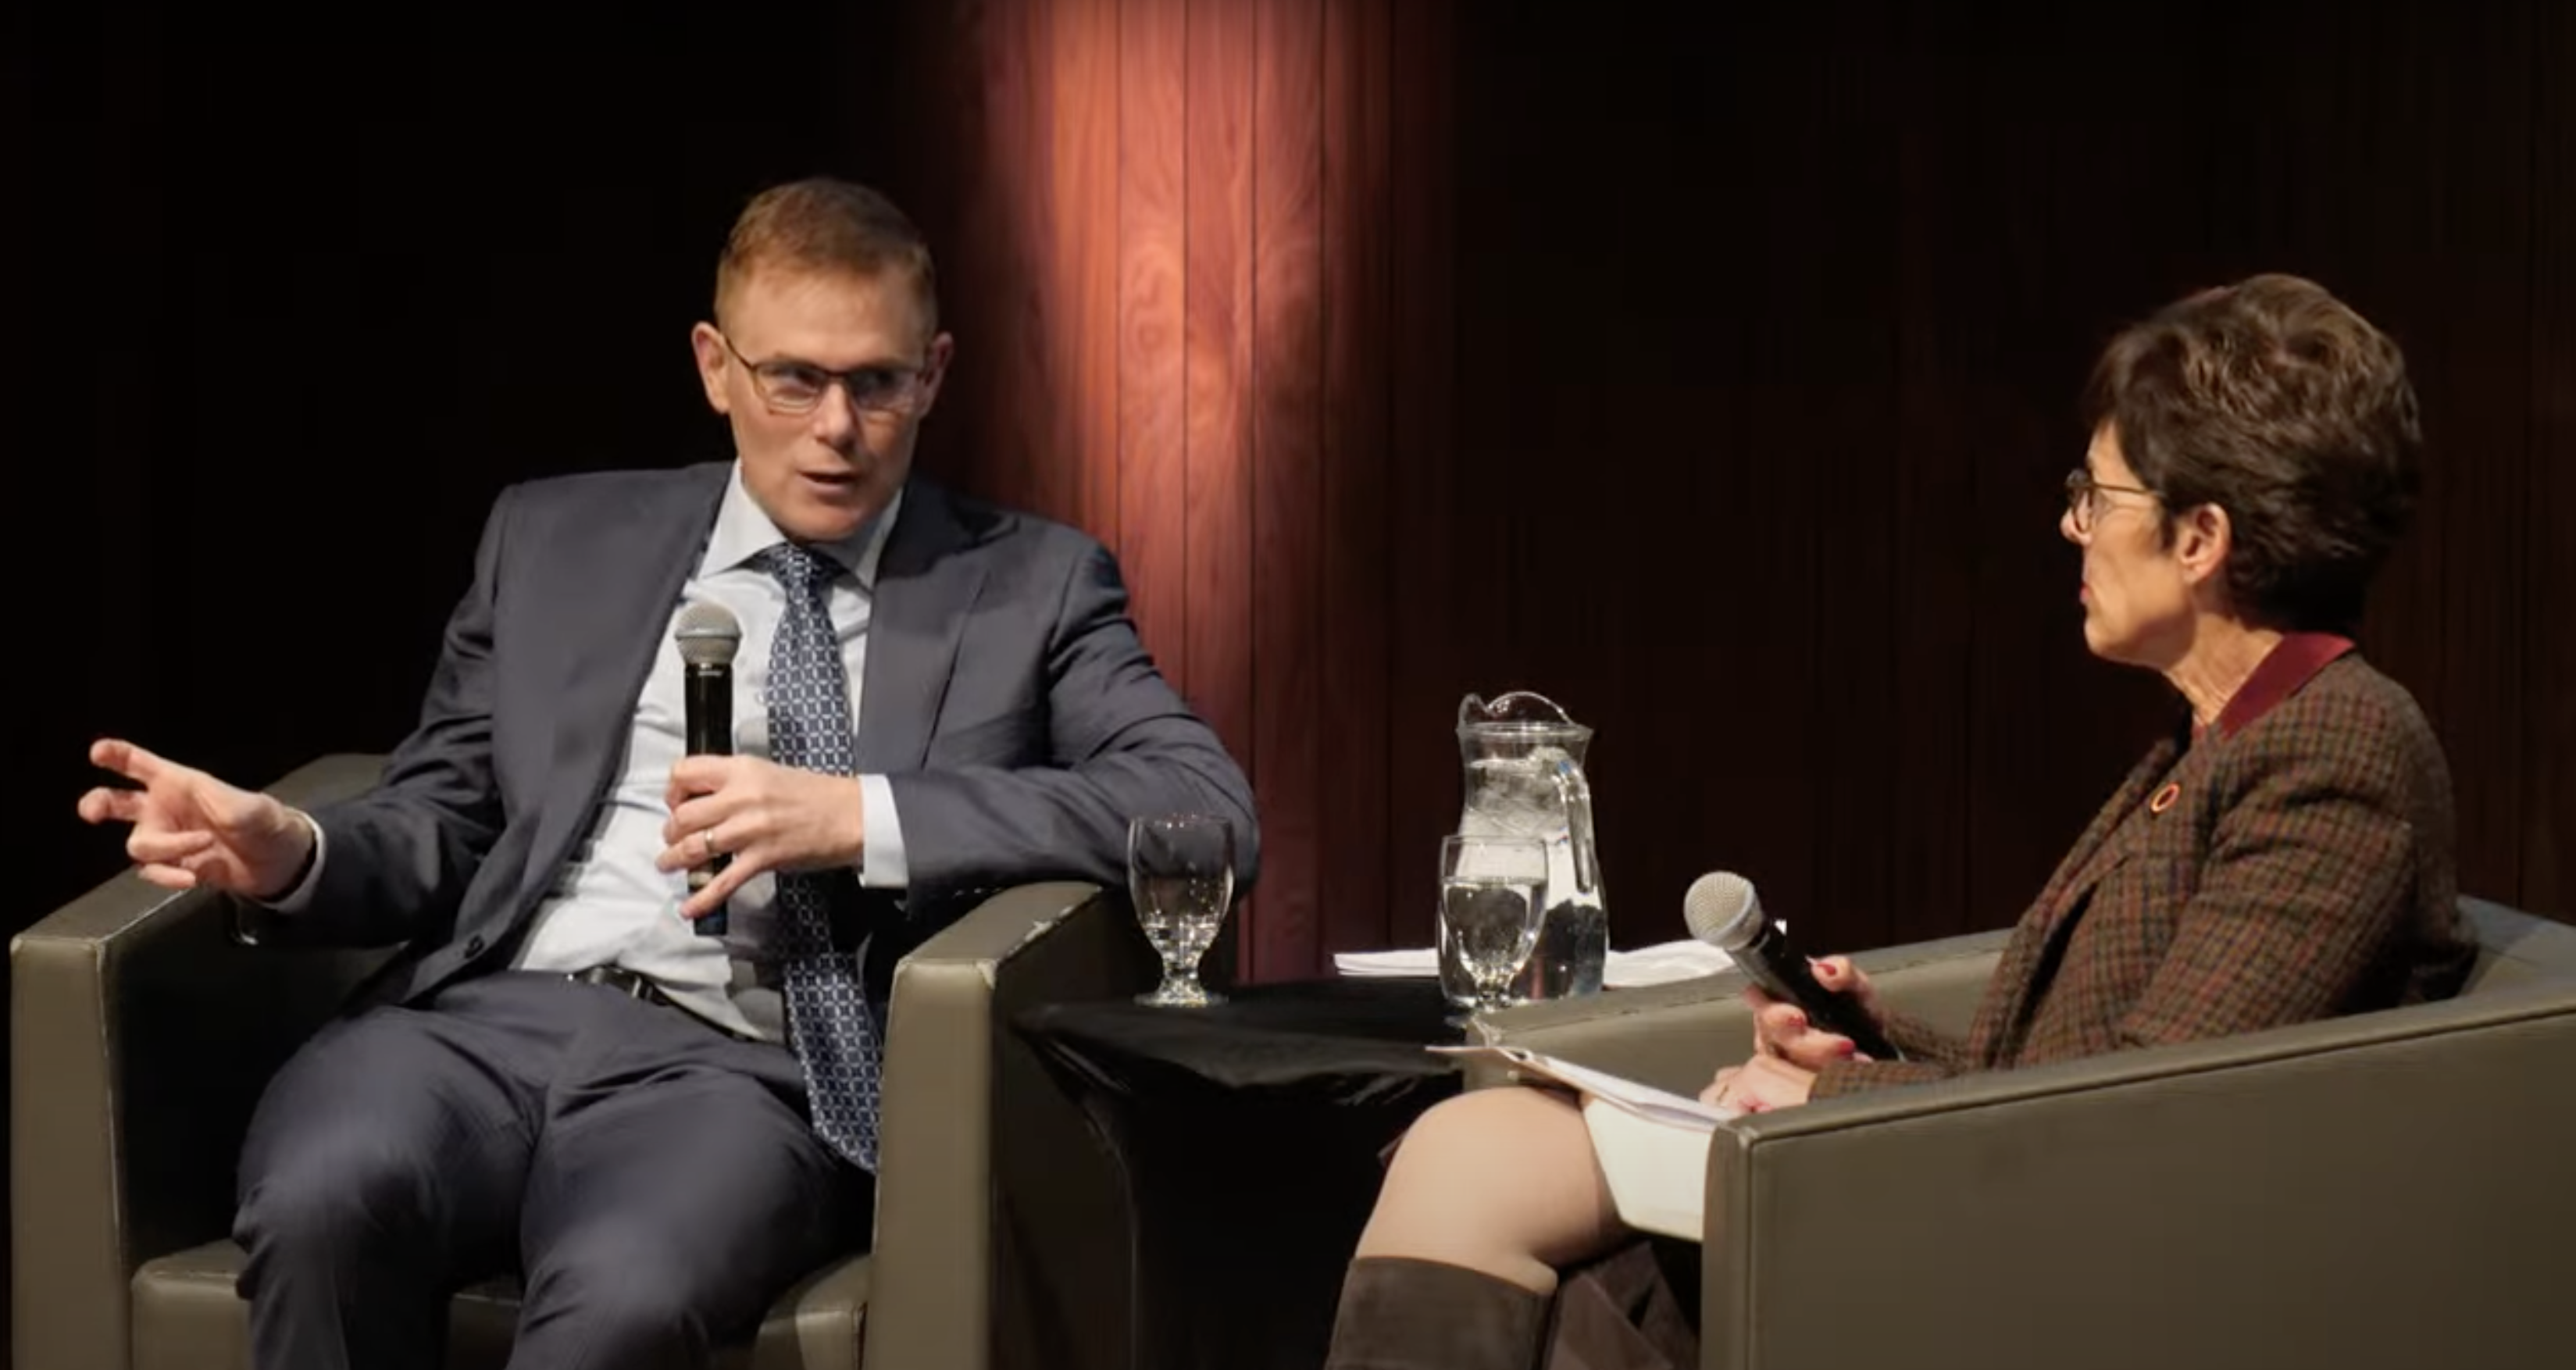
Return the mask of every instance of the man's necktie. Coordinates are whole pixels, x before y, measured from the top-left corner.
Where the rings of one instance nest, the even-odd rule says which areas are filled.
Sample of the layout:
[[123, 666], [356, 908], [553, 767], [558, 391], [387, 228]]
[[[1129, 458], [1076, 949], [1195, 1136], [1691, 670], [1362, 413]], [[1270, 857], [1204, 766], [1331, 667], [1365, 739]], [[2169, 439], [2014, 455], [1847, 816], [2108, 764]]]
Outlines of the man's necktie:
[[[880, 1047], [875, 1023], [861, 993], [855, 957], [835, 950], [829, 929], [834, 892], [854, 887], [849, 871], [776, 872], [782, 959], [791, 1034], [808, 1083], [810, 1109], [816, 1130], [835, 1150], [873, 1174], [877, 1165]], [[767, 685], [771, 759], [781, 765], [844, 776], [856, 773], [855, 749], [845, 666], [827, 608], [827, 586], [837, 567], [827, 559], [794, 544], [781, 544], [762, 552], [756, 562], [783, 585], [787, 609], [773, 642]]]

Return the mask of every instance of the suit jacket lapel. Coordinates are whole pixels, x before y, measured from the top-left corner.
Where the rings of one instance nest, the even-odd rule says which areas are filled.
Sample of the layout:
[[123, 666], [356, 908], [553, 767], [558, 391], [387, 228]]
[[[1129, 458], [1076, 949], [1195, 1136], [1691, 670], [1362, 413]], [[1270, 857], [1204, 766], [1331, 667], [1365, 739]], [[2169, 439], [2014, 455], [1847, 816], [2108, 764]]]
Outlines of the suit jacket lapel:
[[2109, 871], [2127, 857], [2144, 840], [2144, 828], [2122, 825], [2174, 768], [2181, 749], [2178, 740], [2170, 736], [2160, 740], [2131, 772], [2116, 793], [2099, 813], [2061, 870], [2048, 899], [2050, 928], [2060, 925]]
[[980, 589], [984, 572], [981, 559], [962, 554], [972, 541], [939, 487], [917, 478], [910, 486], [883, 553], [874, 590], [856, 737], [857, 764], [862, 773], [882, 774], [918, 769], [925, 758], [966, 622]]
[[672, 612], [699, 560], [725, 489], [726, 464], [692, 468], [682, 480], [629, 488], [621, 507], [602, 509], [577, 546], [559, 551], [552, 559], [564, 577], [547, 591], [556, 611], [551, 629], [564, 643], [564, 708], [558, 712], [547, 788], [522, 888], [523, 899], [545, 889], [583, 832], [608, 783], [632, 726], [634, 706], [665, 636]]

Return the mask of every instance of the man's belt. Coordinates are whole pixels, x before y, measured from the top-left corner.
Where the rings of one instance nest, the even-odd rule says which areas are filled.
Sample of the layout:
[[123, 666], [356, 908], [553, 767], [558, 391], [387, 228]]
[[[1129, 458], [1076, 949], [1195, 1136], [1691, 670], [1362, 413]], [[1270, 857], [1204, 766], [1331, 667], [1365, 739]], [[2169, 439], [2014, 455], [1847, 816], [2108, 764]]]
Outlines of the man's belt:
[[568, 979], [582, 983], [604, 986], [638, 999], [648, 999], [667, 1002], [656, 985], [650, 978], [624, 968], [612, 965], [603, 965], [567, 975]]

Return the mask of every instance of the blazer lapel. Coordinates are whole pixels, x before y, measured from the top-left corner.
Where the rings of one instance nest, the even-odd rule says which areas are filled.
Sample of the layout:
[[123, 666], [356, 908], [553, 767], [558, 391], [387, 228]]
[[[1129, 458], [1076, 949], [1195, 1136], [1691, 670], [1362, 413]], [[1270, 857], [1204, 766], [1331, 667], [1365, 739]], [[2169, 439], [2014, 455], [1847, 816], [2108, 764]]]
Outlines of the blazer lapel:
[[873, 597], [856, 738], [857, 765], [862, 773], [882, 774], [918, 769], [926, 756], [967, 619], [980, 590], [985, 569], [980, 558], [963, 555], [971, 540], [943, 493], [931, 482], [913, 481], [880, 561]]
[[1972, 1056], [1990, 1066], [2018, 1044], [2020, 1025], [2042, 968], [2050, 962], [2052, 948], [2070, 931], [2073, 913], [2082, 907], [2093, 889], [2146, 838], [2143, 826], [2121, 827], [2173, 767], [2180, 750], [2180, 740], [2170, 735], [2159, 740], [2137, 764], [2073, 846], [2029, 912], [2022, 918], [1998, 963], [1994, 983], [2005, 992], [1989, 996], [1972, 1030]]
[[2099, 881], [2143, 840], [2144, 829], [2133, 826], [2123, 829], [2125, 819], [2149, 798], [2150, 793], [2173, 769], [2181, 748], [2177, 738], [2169, 736], [2159, 740], [2131, 772], [2070, 853], [2044, 897], [2051, 927], [2063, 921]]
[[603, 509], [579, 548], [559, 556], [560, 580], [548, 590], [556, 609], [554, 628], [564, 642], [562, 690], [566, 705], [559, 711], [545, 796], [522, 887], [523, 898], [546, 888], [587, 826], [632, 728], [634, 706], [662, 643], [672, 612], [699, 560], [723, 494], [727, 465], [693, 468], [682, 481], [629, 488], [620, 507]]

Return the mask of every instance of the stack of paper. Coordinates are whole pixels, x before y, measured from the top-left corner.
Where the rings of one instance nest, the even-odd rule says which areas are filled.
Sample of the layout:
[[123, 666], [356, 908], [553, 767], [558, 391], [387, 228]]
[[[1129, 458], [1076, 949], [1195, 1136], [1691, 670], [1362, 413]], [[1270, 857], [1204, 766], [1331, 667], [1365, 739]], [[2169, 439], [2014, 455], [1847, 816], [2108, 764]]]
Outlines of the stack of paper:
[[1436, 974], [1436, 951], [1427, 949], [1340, 953], [1335, 956], [1336, 967], [1342, 975], [1356, 977], [1429, 977]]
[[[1604, 983], [1607, 988], [1630, 988], [1697, 978], [1734, 969], [1733, 961], [1722, 950], [1695, 940], [1684, 940], [1628, 951], [1610, 950], [1605, 961]], [[1336, 954], [1335, 965], [1340, 974], [1351, 977], [1431, 977], [1437, 974], [1436, 953], [1432, 948]]]

